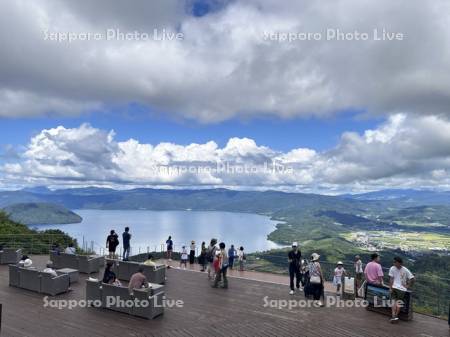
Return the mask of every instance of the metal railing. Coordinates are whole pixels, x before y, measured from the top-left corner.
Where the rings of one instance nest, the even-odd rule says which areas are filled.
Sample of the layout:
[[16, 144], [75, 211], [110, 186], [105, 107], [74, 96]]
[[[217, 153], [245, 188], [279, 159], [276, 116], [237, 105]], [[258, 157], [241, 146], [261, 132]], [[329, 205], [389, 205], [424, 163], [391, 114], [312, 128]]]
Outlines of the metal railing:
[[[413, 293], [415, 311], [437, 317], [448, 317], [450, 298], [450, 280], [430, 273], [415, 273], [415, 283], [412, 289]], [[40, 233], [38, 234], [0, 234], [0, 246], [11, 248], [21, 248], [24, 254], [47, 254], [57, 244], [64, 249], [70, 242], [75, 242], [65, 234], [54, 234]], [[272, 254], [265, 254], [253, 253], [247, 255], [246, 264], [246, 270], [288, 275], [288, 261], [286, 251]], [[105, 244], [85, 239], [83, 235], [80, 243], [75, 241], [77, 248], [80, 253], [95, 253], [101, 255], [109, 255]], [[152, 253], [158, 258], [165, 257], [166, 244], [162, 243], [151, 246], [131, 246], [130, 256], [141, 256], [145, 257], [145, 253]], [[332, 281], [336, 264], [325, 261], [320, 261], [324, 278], [328, 283]], [[173, 246], [173, 259], [178, 259], [181, 248], [184, 244], [189, 252], [190, 248], [189, 244], [176, 242]], [[355, 277], [354, 263], [350, 261], [342, 261], [348, 276]], [[121, 258], [123, 253], [123, 247], [119, 246], [116, 252], [117, 257]], [[388, 268], [384, 267], [385, 283], [388, 284]], [[200, 253], [200, 244], [196, 248], [196, 258]]]
[[[417, 312], [441, 318], [448, 318], [450, 299], [450, 279], [438, 276], [431, 273], [416, 273], [412, 270], [415, 277], [415, 281], [412, 289], [414, 301], [413, 309]], [[288, 263], [287, 252], [283, 254], [264, 255], [256, 254], [251, 254], [247, 256], [247, 270], [253, 270], [258, 271], [288, 275]], [[333, 263], [325, 261], [320, 261], [321, 267], [325, 281], [332, 282], [334, 271], [337, 265]], [[354, 263], [350, 261], [343, 261], [344, 267], [348, 276], [355, 277], [355, 270]], [[384, 274], [384, 280], [385, 284], [389, 284], [388, 267], [382, 267]]]

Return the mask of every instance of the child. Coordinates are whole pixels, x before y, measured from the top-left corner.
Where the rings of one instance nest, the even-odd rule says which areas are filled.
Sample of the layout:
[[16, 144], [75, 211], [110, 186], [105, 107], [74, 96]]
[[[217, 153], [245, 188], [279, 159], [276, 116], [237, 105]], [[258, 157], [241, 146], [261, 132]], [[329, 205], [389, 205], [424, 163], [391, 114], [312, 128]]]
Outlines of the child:
[[341, 294], [342, 277], [347, 274], [344, 268], [343, 269], [343, 264], [340, 260], [337, 264], [337, 266], [334, 271], [333, 285], [336, 286], [336, 294], [339, 295]]
[[187, 268], [188, 253], [185, 246], [183, 244], [182, 248], [181, 254], [180, 267], [181, 268], [183, 264], [185, 269]]

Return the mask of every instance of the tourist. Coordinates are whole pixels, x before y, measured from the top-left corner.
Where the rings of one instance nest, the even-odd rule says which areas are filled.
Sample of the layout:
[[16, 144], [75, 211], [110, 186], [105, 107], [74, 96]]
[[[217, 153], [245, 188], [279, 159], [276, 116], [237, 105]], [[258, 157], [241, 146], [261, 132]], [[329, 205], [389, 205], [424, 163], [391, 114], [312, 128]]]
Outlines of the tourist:
[[18, 264], [19, 264], [20, 267], [27, 268], [32, 268], [32, 264], [33, 264], [32, 260], [26, 255], [23, 255], [21, 259]]
[[228, 251], [228, 265], [230, 269], [233, 269], [234, 261], [235, 258], [237, 254], [237, 252], [234, 246], [235, 245], [231, 245]]
[[343, 266], [343, 264], [340, 260], [337, 264], [337, 266], [334, 270], [333, 284], [336, 288], [336, 295], [340, 296], [341, 292], [342, 280], [343, 276], [347, 275], [347, 274]]
[[213, 287], [216, 289], [223, 278], [223, 288], [226, 289], [228, 288], [227, 270], [228, 268], [228, 258], [227, 253], [225, 249], [225, 243], [221, 242], [219, 245], [220, 250], [218, 251], [217, 258], [218, 262], [218, 266]]
[[148, 254], [147, 260], [143, 262], [144, 265], [156, 267], [156, 264], [153, 259], [153, 255], [152, 254]]
[[295, 284], [298, 291], [299, 291], [303, 290], [300, 285], [301, 273], [301, 265], [300, 267], [301, 259], [301, 252], [298, 248], [298, 244], [299, 243], [295, 242], [292, 245], [292, 249], [288, 254], [289, 269], [290, 283], [290, 294], [293, 295], [294, 293], [294, 277], [296, 280], [296, 284]]
[[246, 260], [246, 256], [244, 252], [244, 248], [242, 245], [239, 249], [238, 254], [239, 269], [240, 271], [244, 271], [244, 263]]
[[116, 254], [115, 254], [117, 246], [119, 245], [118, 235], [116, 234], [114, 230], [111, 230], [106, 240], [106, 248], [108, 249], [109, 253], [109, 258], [112, 259], [116, 259]]
[[187, 251], [186, 246], [183, 245], [182, 248], [180, 255], [181, 253], [180, 265], [180, 269], [184, 264], [184, 268], [188, 267], [187, 266], [188, 255]]
[[363, 264], [361, 259], [359, 255], [356, 255], [355, 258], [354, 266], [355, 270], [355, 275], [356, 289], [358, 294], [358, 291], [361, 287], [362, 285], [364, 272], [363, 271]]
[[194, 239], [193, 241], [192, 239], [190, 247], [189, 260], [190, 265], [194, 264], [195, 260], [195, 253], [196, 247]]
[[73, 244], [74, 243], [69, 243], [64, 252], [66, 254], [74, 255], [76, 254], [76, 250]]
[[113, 263], [113, 262], [108, 261], [110, 262], [107, 262], [104, 272], [103, 278], [102, 281], [103, 283], [110, 284], [114, 282], [116, 278], [116, 274], [112, 271]]
[[211, 239], [210, 244], [207, 249], [207, 253], [206, 256], [208, 265], [207, 269], [208, 275], [209, 280], [212, 276], [214, 277], [215, 276], [210, 274], [213, 269], [213, 266], [214, 260], [216, 253], [217, 249], [216, 245], [217, 243], [217, 239], [213, 239], [215, 238]]
[[166, 241], [167, 253], [167, 257], [168, 261], [172, 261], [173, 244], [173, 241], [171, 236], [170, 235]]
[[54, 277], [57, 277], [58, 275], [56, 271], [56, 270], [53, 269], [53, 265], [52, 261], [48, 261], [46, 265], [46, 268], [41, 272], [50, 274]]
[[54, 243], [51, 248], [51, 252], [52, 250], [55, 254], [56, 252], [56, 255], [60, 255], [61, 251], [60, 245], [58, 243]]
[[396, 323], [399, 319], [398, 316], [403, 305], [404, 305], [404, 301], [405, 295], [409, 288], [413, 285], [414, 281], [414, 276], [407, 268], [403, 266], [403, 260], [399, 257], [394, 257], [393, 265], [389, 271], [389, 279], [390, 277], [389, 286], [391, 295], [392, 305], [392, 316], [390, 320], [392, 323]]
[[207, 260], [206, 256], [207, 252], [206, 243], [203, 241], [201, 245], [201, 250], [199, 258], [199, 263], [201, 266], [201, 271], [203, 272], [206, 270]]
[[320, 300], [323, 293], [323, 276], [321, 268], [319, 261], [320, 255], [316, 253], [312, 253], [310, 260], [310, 263], [308, 267], [309, 271], [309, 282], [314, 301], [322, 308], [323, 304]]
[[129, 232], [129, 227], [125, 227], [125, 229], [122, 235], [123, 245], [123, 258], [122, 256], [123, 261], [128, 261], [130, 252], [130, 245], [131, 235]]
[[383, 278], [384, 274], [382, 268], [380, 264], [380, 258], [379, 254], [375, 253], [374, 252], [371, 256], [371, 262], [369, 262], [366, 266], [364, 270], [364, 273], [367, 284], [378, 285], [383, 285]]
[[129, 289], [131, 293], [133, 289], [149, 288], [148, 287], [149, 285], [146, 277], [143, 273], [144, 271], [143, 267], [139, 267], [138, 272], [132, 275], [129, 284]]

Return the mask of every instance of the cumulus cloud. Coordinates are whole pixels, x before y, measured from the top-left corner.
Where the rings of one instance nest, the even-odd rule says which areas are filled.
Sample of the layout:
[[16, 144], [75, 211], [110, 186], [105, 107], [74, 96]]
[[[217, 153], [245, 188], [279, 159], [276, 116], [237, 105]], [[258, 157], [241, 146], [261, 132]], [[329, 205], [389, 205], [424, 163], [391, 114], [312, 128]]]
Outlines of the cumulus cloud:
[[[450, 83], [447, 75], [450, 70], [450, 55], [449, 4], [446, 0], [357, 1], [311, 1], [283, 2], [272, 0], [252, 0], [232, 1], [210, 14], [197, 18], [190, 15], [193, 1], [160, 0], [154, 1], [89, 1], [19, 0], [0, 2], [0, 117], [58, 114], [70, 115], [137, 102], [152, 111], [208, 123], [237, 118], [272, 115], [285, 118], [300, 116], [328, 116], [349, 108], [376, 114], [391, 114], [405, 111], [420, 114], [447, 114], [450, 103]], [[108, 28], [153, 33], [153, 29], [182, 33], [185, 39], [173, 41], [78, 41], [71, 43], [45, 42], [43, 32], [104, 32]], [[371, 32], [375, 29], [405, 33], [404, 41], [295, 41], [290, 43], [264, 39], [265, 33], [289, 32], [298, 33], [318, 32], [325, 34], [327, 28], [339, 29], [343, 32]]]
[[360, 134], [352, 132], [344, 133], [335, 148], [320, 152], [306, 148], [293, 149], [287, 152], [282, 152], [257, 144], [254, 140], [246, 138], [231, 138], [223, 148], [213, 141], [200, 144], [181, 145], [172, 143], [144, 144], [135, 139], [116, 141], [114, 132], [98, 129], [86, 124], [70, 129], [62, 126], [42, 131], [33, 137], [17, 159], [5, 162], [0, 168], [0, 179], [16, 185], [45, 184], [53, 186], [64, 185], [103, 185], [116, 187], [133, 186], [163, 186], [176, 188], [187, 187], [228, 187], [244, 189], [274, 189], [294, 191], [326, 191], [331, 192], [358, 191], [391, 187], [404, 187], [449, 189], [450, 182], [450, 121], [436, 116], [420, 116], [396, 114], [375, 129]]

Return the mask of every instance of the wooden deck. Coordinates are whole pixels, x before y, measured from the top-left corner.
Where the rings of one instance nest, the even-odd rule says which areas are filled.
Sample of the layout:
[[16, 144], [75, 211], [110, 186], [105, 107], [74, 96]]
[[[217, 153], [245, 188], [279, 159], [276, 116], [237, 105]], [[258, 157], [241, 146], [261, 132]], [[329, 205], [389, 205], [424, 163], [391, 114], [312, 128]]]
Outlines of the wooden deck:
[[[63, 336], [67, 337], [134, 336], [165, 336], [178, 337], [217, 336], [221, 337], [236, 336], [315, 336], [319, 337], [362, 336], [449, 336], [449, 329], [446, 321], [416, 314], [412, 322], [400, 322], [395, 325], [389, 324], [387, 317], [361, 308], [310, 308], [280, 309], [264, 307], [264, 297], [267, 296], [271, 299], [303, 299], [302, 295], [289, 296], [287, 287], [275, 283], [250, 280], [243, 278], [230, 278], [230, 286], [228, 290], [211, 288], [205, 274], [200, 272], [169, 269], [166, 293], [169, 299], [184, 300], [184, 308], [168, 308], [163, 316], [150, 321], [103, 309], [87, 308], [66, 309], [44, 308], [42, 295], [8, 286], [8, 266], [0, 266], [0, 299], [3, 306], [3, 315], [1, 337], [41, 337]], [[84, 299], [85, 277], [82, 273], [79, 284], [74, 284], [72, 292], [52, 299]], [[33, 260], [42, 262], [47, 258], [35, 257]]]

